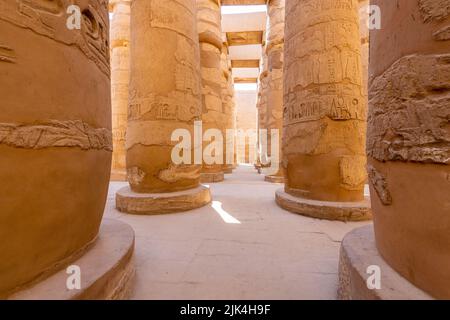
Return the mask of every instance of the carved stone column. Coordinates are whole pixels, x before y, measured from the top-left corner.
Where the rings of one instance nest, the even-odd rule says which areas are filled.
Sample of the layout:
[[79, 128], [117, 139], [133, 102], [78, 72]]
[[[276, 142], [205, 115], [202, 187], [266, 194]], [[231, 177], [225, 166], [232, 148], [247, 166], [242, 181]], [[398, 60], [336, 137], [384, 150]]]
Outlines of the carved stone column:
[[[74, 292], [68, 293], [64, 285], [65, 281], [56, 283], [47, 277], [59, 272], [58, 279], [67, 279], [66, 267], [71, 264], [80, 264], [90, 272], [83, 273], [83, 284], [96, 283], [96, 293], [85, 287], [75, 292], [81, 298], [86, 294], [94, 298], [101, 298], [117, 288], [119, 281], [124, 289], [128, 281], [121, 277], [122, 267], [128, 266], [132, 254], [134, 239], [133, 231], [127, 230], [129, 242], [121, 240], [115, 243], [126, 246], [126, 255], [105, 253], [97, 244], [104, 248], [111, 244], [111, 232], [101, 231], [101, 241], [97, 240], [106, 200], [111, 169], [112, 150], [109, 47], [109, 25], [107, 1], [98, 0], [80, 1], [17, 1], [1, 1], [0, 11], [0, 229], [0, 298], [20, 298], [24, 288], [28, 299], [56, 298], [63, 299], [74, 297]], [[92, 262], [92, 250], [104, 263], [100, 271]], [[124, 223], [114, 222], [114, 226], [121, 232]], [[107, 262], [113, 262], [114, 268]]]
[[[416, 1], [400, 0], [393, 3], [389, 1], [372, 0], [371, 4], [379, 6], [382, 12], [381, 30], [371, 30], [370, 35], [369, 106], [368, 137], [367, 146], [369, 179], [372, 197], [376, 248], [387, 264], [382, 270], [389, 270], [389, 276], [402, 279], [386, 291], [379, 291], [379, 298], [386, 298], [389, 292], [398, 294], [406, 287], [417, 287], [437, 299], [450, 299], [450, 199], [449, 195], [450, 185], [450, 83], [450, 8], [447, 1], [425, 0]], [[341, 248], [344, 254], [354, 250], [356, 243], [350, 240]], [[359, 232], [362, 239], [373, 238], [373, 230], [369, 228]], [[352, 296], [359, 296], [363, 291], [352, 291], [343, 286], [342, 290]], [[370, 262], [371, 258], [359, 253], [355, 258]], [[347, 266], [353, 266], [356, 260], [347, 258]], [[345, 279], [356, 281], [354, 275]]]
[[266, 53], [266, 46], [264, 43], [263, 48], [263, 55], [261, 59], [260, 68], [260, 75], [258, 81], [258, 102], [257, 106], [258, 110], [258, 152], [259, 156], [258, 161], [258, 167], [261, 168], [267, 167], [270, 163], [268, 153], [268, 143], [267, 138], [268, 137], [264, 136], [264, 140], [261, 140], [262, 136], [261, 130], [267, 130], [268, 117], [267, 114], [267, 101], [268, 79], [268, 57]]
[[[265, 180], [269, 182], [280, 183], [284, 183], [284, 177], [283, 170], [281, 166], [282, 152], [282, 145], [281, 140], [283, 128], [283, 72], [284, 50], [284, 31], [285, 9], [285, 0], [270, 0], [268, 3], [268, 18], [267, 45], [266, 49], [268, 62], [268, 75], [267, 80], [268, 84], [267, 91], [267, 118], [268, 142], [267, 147], [270, 158], [271, 168], [279, 168], [278, 171], [266, 176]], [[280, 138], [278, 142], [279, 147], [278, 155], [279, 157], [277, 162], [272, 154], [272, 143], [276, 143], [271, 139], [271, 130], [278, 130]]]
[[360, 29], [361, 45], [361, 51], [362, 73], [362, 80], [363, 90], [364, 96], [368, 97], [368, 78], [369, 56], [369, 30], [368, 25], [369, 13], [368, 8], [369, 10], [370, 0], [359, 0]]
[[227, 141], [226, 130], [233, 128], [233, 120], [234, 112], [233, 91], [234, 93], [232, 74], [231, 62], [229, 58], [228, 45], [227, 43], [224, 43], [222, 51], [221, 59], [222, 71], [222, 96], [224, 119], [224, 162], [223, 169], [224, 173], [231, 174], [233, 169], [232, 159], [227, 159], [227, 151], [232, 149], [234, 154], [234, 144], [232, 140]]
[[126, 158], [125, 139], [127, 124], [127, 115], [129, 88], [129, 81], [130, 57], [129, 53], [130, 31], [130, 8], [131, 0], [110, 0], [109, 5], [112, 13], [110, 41], [111, 45], [111, 78], [112, 100], [112, 121], [113, 143], [113, 155], [111, 180], [126, 181]]
[[284, 165], [286, 172], [285, 190], [278, 190], [276, 195], [277, 203], [282, 207], [293, 212], [319, 218], [341, 220], [363, 220], [371, 218], [369, 200], [363, 196], [366, 177], [365, 164], [366, 106], [362, 90], [358, 4], [357, 0], [342, 1], [339, 6], [335, 6], [335, 0], [318, 1], [314, 0], [286, 0], [284, 91], [284, 124], [283, 143]]
[[[222, 82], [221, 53], [222, 49], [221, 28], [221, 19], [220, 4], [219, 0], [197, 0], [198, 11], [197, 20], [200, 46], [202, 85], [202, 102], [203, 110], [202, 114], [203, 132], [212, 129], [219, 129], [223, 134], [225, 125], [224, 121], [222, 97]], [[201, 181], [207, 183], [224, 181], [223, 163], [208, 163], [204, 161], [201, 176]], [[222, 160], [224, 155], [223, 151], [218, 155]], [[210, 142], [205, 142], [204, 147], [206, 148]]]
[[[199, 48], [197, 26], [197, 9], [195, 0], [182, 1], [176, 0], [134, 0], [131, 7], [131, 58], [130, 97], [128, 112], [128, 124], [126, 141], [127, 155], [127, 175], [130, 186], [118, 191], [116, 199], [116, 207], [123, 212], [139, 214], [156, 214], [189, 210], [209, 203], [211, 199], [209, 189], [199, 185], [201, 165], [194, 165], [194, 122], [201, 119], [201, 104]], [[174, 148], [180, 141], [172, 141], [172, 135], [175, 130], [190, 134], [183, 143], [184, 149], [182, 154], [173, 154]], [[182, 157], [181, 161], [173, 157]]]

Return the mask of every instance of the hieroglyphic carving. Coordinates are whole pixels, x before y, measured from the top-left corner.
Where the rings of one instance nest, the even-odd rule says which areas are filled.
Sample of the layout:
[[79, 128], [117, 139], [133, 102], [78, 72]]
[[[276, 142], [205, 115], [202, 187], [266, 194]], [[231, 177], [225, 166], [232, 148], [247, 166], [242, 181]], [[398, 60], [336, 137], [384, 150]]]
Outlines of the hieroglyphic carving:
[[68, 121], [51, 120], [37, 124], [28, 124], [0, 123], [0, 144], [18, 148], [35, 149], [40, 149], [54, 147], [77, 147], [86, 150], [94, 149], [101, 150], [112, 151], [112, 134], [108, 129], [102, 128], [94, 128], [80, 120]]
[[[367, 107], [363, 92], [361, 60], [361, 40], [359, 29], [358, 0], [287, 0], [286, 5], [284, 68], [284, 78], [283, 165], [287, 173], [286, 190], [293, 195], [302, 194], [307, 190], [307, 197], [314, 199], [340, 201], [352, 201], [363, 198], [364, 181], [366, 177], [365, 170], [364, 150], [366, 129]], [[324, 174], [326, 170], [335, 174]]]
[[344, 189], [351, 190], [359, 190], [364, 183], [367, 177], [365, 166], [367, 161], [365, 156], [357, 156], [345, 156], [341, 158], [340, 165], [340, 170], [341, 184]]
[[390, 192], [388, 188], [387, 182], [385, 177], [371, 165], [368, 165], [368, 175], [372, 185], [374, 188], [380, 200], [383, 204], [387, 206], [392, 204], [392, 197]]
[[405, 161], [450, 164], [450, 86], [448, 81], [450, 77], [450, 54], [445, 55], [420, 55], [406, 56], [397, 61], [381, 75], [373, 80], [371, 87], [370, 100], [371, 108], [369, 116], [369, 128], [367, 146], [368, 155], [380, 161]]
[[102, 70], [105, 74], [109, 75], [109, 24], [107, 12], [108, 1], [104, 0], [86, 3], [81, 7], [83, 20], [82, 18], [81, 30], [69, 30], [66, 26], [67, 17], [65, 13], [66, 8], [73, 4], [77, 4], [81, 5], [80, 1], [66, 0], [17, 0], [0, 2], [2, 14], [0, 18], [22, 28], [28, 28], [41, 35], [49, 38], [66, 45], [72, 45], [77, 47]]

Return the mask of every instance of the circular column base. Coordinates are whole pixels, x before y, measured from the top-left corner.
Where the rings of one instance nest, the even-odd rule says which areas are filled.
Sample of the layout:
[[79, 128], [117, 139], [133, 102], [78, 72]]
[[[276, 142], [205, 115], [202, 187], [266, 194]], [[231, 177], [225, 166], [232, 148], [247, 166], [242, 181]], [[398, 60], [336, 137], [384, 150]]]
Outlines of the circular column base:
[[344, 221], [357, 221], [372, 220], [372, 215], [369, 196], [364, 201], [358, 202], [333, 202], [312, 200], [293, 196], [285, 192], [284, 188], [283, 188], [276, 191], [276, 203], [282, 208], [291, 212], [311, 217], [320, 219]]
[[187, 211], [205, 206], [211, 202], [211, 196], [210, 189], [201, 185], [192, 189], [177, 192], [167, 193], [157, 193], [153, 194], [137, 193], [132, 191], [129, 186], [120, 189], [116, 194], [116, 208], [120, 211], [126, 213], [140, 215], [154, 215]]
[[232, 174], [233, 172], [233, 168], [231, 167], [227, 168], [224, 168], [223, 172], [225, 173], [223, 174]]
[[79, 267], [81, 284], [80, 289], [69, 290], [66, 284], [71, 274], [66, 273], [67, 267], [55, 273], [49, 277], [29, 287], [15, 293], [7, 298], [13, 300], [117, 300], [128, 299], [132, 293], [135, 272], [133, 259], [135, 235], [133, 230], [128, 224], [112, 219], [104, 219], [101, 225], [98, 238], [86, 251], [81, 257], [68, 265]]
[[283, 176], [272, 175], [268, 175], [264, 177], [266, 182], [275, 183], [284, 183], [285, 180]]
[[[379, 254], [376, 247], [373, 226], [371, 225], [356, 229], [347, 234], [342, 242], [340, 255], [339, 268], [339, 277], [338, 298], [341, 300], [424, 300], [433, 299], [432, 297], [409, 282], [388, 265]], [[368, 278], [374, 274], [372, 270], [368, 273], [368, 267], [374, 267], [379, 268], [380, 274], [380, 289], [370, 289], [367, 283]], [[369, 285], [373, 282], [369, 280]]]
[[216, 173], [201, 173], [200, 176], [200, 182], [203, 183], [216, 183], [224, 181], [224, 172], [220, 172]]

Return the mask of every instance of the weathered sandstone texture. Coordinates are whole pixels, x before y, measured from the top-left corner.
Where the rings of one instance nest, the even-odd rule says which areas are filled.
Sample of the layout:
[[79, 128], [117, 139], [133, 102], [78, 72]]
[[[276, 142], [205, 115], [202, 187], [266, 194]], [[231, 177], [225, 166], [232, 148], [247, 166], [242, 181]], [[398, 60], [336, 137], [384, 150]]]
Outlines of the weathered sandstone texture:
[[[223, 137], [225, 137], [226, 123], [223, 107], [222, 76], [222, 63], [221, 59], [222, 49], [221, 16], [219, 0], [197, 0], [198, 13], [197, 14], [197, 22], [200, 45], [200, 54], [202, 94], [202, 114], [203, 132], [212, 129], [219, 129]], [[201, 173], [201, 182], [209, 183], [214, 182], [220, 182], [224, 180], [223, 163], [209, 163], [203, 162], [203, 167]], [[217, 155], [220, 159], [224, 159], [224, 150], [216, 150]], [[211, 141], [203, 143], [206, 150]]]
[[383, 14], [382, 30], [371, 30], [370, 49], [369, 109], [367, 149], [369, 178], [371, 190], [376, 242], [379, 252], [389, 265], [412, 283], [436, 298], [450, 299], [450, 196], [450, 49], [450, 5], [449, 1], [431, 0], [410, 1], [400, 0], [395, 2], [375, 0], [371, 3], [379, 6]]
[[[191, 135], [192, 141], [194, 136], [194, 122], [201, 119], [202, 109], [201, 96], [200, 58], [197, 25], [197, 6], [195, 0], [182, 1], [170, 0], [134, 0], [131, 7], [131, 33], [130, 54], [131, 58], [130, 77], [130, 89], [126, 143], [127, 155], [127, 177], [131, 190], [135, 195], [136, 201], [141, 201], [142, 193], [147, 194], [149, 198], [154, 199], [152, 194], [169, 193], [194, 190], [199, 186], [201, 165], [194, 165], [194, 142], [183, 150], [183, 155], [190, 155], [191, 164], [187, 163], [177, 164], [172, 158], [172, 150], [179, 141], [172, 141], [172, 135], [175, 130], [183, 129]], [[128, 193], [128, 188], [118, 191], [118, 199], [122, 193]], [[205, 205], [210, 199], [209, 195], [202, 200]], [[160, 197], [163, 203], [167, 203], [167, 197]]]
[[[285, 0], [270, 0], [268, 3], [268, 17], [267, 44], [266, 49], [268, 62], [268, 73], [267, 102], [266, 127], [268, 131], [268, 140], [267, 149], [272, 168], [279, 168], [278, 171], [266, 176], [265, 180], [269, 182], [281, 183], [284, 182], [284, 175], [281, 163], [282, 157], [282, 144], [281, 140], [283, 128], [283, 73], [284, 51], [284, 42]], [[272, 143], [277, 143], [279, 147], [278, 154], [278, 162], [272, 154]], [[278, 130], [279, 134], [279, 141], [273, 142], [271, 136], [271, 130]]]
[[258, 152], [257, 167], [267, 167], [270, 163], [268, 153], [267, 128], [268, 117], [267, 112], [268, 112], [267, 105], [268, 75], [268, 57], [266, 53], [266, 46], [264, 43], [263, 48], [263, 55], [261, 59], [260, 66], [260, 73], [258, 81], [258, 97], [257, 101], [258, 119], [258, 132], [257, 136], [258, 146]]
[[126, 155], [125, 142], [127, 123], [127, 114], [129, 90], [130, 52], [129, 46], [130, 38], [130, 10], [131, 0], [109, 0], [109, 7], [112, 14], [110, 39], [111, 47], [111, 77], [112, 111], [113, 154], [111, 180], [126, 180]]
[[[286, 175], [285, 191], [300, 201], [304, 199], [322, 201], [350, 203], [351, 209], [365, 210], [365, 218], [371, 218], [370, 210], [366, 205], [364, 197], [365, 171], [366, 158], [364, 152], [366, 129], [366, 107], [362, 87], [362, 81], [358, 5], [358, 0], [339, 1], [329, 0], [320, 1], [306, 0], [302, 1], [286, 0], [284, 85], [284, 102], [283, 165]], [[297, 213], [316, 216], [314, 210], [297, 211]], [[329, 217], [334, 219], [334, 213]], [[282, 205], [284, 201], [277, 201]]]
[[369, 53], [369, 12], [370, 0], [359, 0], [359, 10], [360, 26], [361, 48], [362, 77], [363, 93], [367, 103], [368, 89], [368, 75]]
[[[234, 85], [232, 73], [231, 61], [229, 57], [228, 47], [227, 43], [224, 43], [221, 56], [222, 78], [222, 99], [224, 118], [225, 130], [230, 130], [235, 128], [235, 113], [234, 90]], [[224, 133], [224, 160], [223, 171], [228, 174], [232, 173], [233, 168], [233, 164], [235, 157], [234, 141], [229, 135], [228, 138], [225, 131]], [[227, 151], [230, 155], [230, 159], [227, 159]]]
[[[427, 300], [432, 299], [432, 297], [412, 284], [390, 267], [380, 255], [376, 247], [374, 234], [372, 226], [365, 226], [354, 230], [346, 235], [342, 243], [340, 254], [338, 298], [341, 300]], [[381, 289], [368, 287], [368, 283], [372, 285], [373, 281], [370, 277], [374, 275], [371, 267], [378, 266], [381, 273], [380, 283]]]
[[[107, 0], [75, 1], [18, 1], [1, 1], [0, 9], [0, 127], [0, 297], [4, 298], [12, 293], [47, 277], [82, 255], [96, 240], [105, 204], [110, 173], [112, 145], [109, 62], [108, 13]], [[79, 5], [82, 14], [81, 29], [69, 30], [66, 26], [67, 19], [66, 10], [70, 4]]]
[[133, 290], [135, 273], [133, 256], [135, 238], [133, 229], [128, 224], [118, 221], [110, 219], [104, 219], [101, 225], [98, 239], [89, 249], [86, 253], [71, 264], [79, 267], [81, 272], [81, 279], [80, 289], [73, 290], [69, 290], [66, 285], [69, 276], [65, 269], [59, 271], [48, 278], [30, 287], [15, 293], [7, 298], [13, 300], [121, 300], [128, 299], [131, 295]]

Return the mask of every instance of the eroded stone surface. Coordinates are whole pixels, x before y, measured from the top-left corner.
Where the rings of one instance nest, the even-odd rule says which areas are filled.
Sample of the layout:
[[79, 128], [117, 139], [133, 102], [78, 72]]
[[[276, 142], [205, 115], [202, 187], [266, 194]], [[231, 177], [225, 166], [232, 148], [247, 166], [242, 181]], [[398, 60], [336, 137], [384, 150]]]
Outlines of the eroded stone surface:
[[336, 1], [332, 0], [320, 1], [308, 0], [302, 1], [286, 0], [286, 9], [284, 91], [283, 166], [286, 171], [286, 191], [292, 195], [315, 200], [351, 202], [364, 201], [363, 192], [366, 174], [365, 169], [366, 101], [363, 88], [361, 65], [361, 43], [359, 30], [358, 1]]
[[125, 147], [127, 123], [128, 111], [127, 113], [129, 92], [130, 62], [130, 51], [129, 47], [130, 39], [130, 10], [131, 0], [114, 0], [109, 2], [110, 11], [112, 11], [111, 28], [110, 43], [111, 41], [111, 78], [112, 100], [112, 121], [113, 143], [114, 148], [112, 166], [112, 179], [126, 179], [126, 151]]
[[276, 192], [276, 201], [279, 206], [286, 210], [303, 215], [315, 218], [321, 219], [345, 221], [363, 221], [372, 219], [372, 214], [370, 206], [370, 200], [367, 196], [363, 201], [357, 202], [338, 202], [320, 201], [303, 198], [297, 196], [293, 196], [281, 189]]
[[[373, 230], [372, 226], [365, 226], [354, 230], [347, 234], [342, 242], [339, 265], [339, 277], [338, 298], [342, 300], [428, 300], [433, 298], [431, 296], [414, 286], [389, 266], [379, 254], [376, 248]], [[367, 283], [369, 275], [367, 271], [370, 266], [376, 266], [380, 268], [381, 274], [381, 289], [369, 289]]]
[[448, 249], [450, 241], [449, 189], [450, 185], [450, 137], [449, 132], [450, 106], [450, 69], [449, 40], [436, 38], [436, 33], [450, 25], [449, 1], [431, 0], [415, 1], [401, 0], [394, 2], [375, 0], [371, 3], [380, 6], [383, 17], [383, 30], [371, 30], [369, 99], [370, 106], [367, 148], [376, 244], [380, 254], [393, 269], [410, 282], [436, 298], [450, 299], [450, 255]]
[[[147, 1], [136, 1], [131, 8], [131, 45], [130, 90], [126, 147], [127, 151], [127, 167], [132, 177], [137, 168], [140, 173], [137, 178], [129, 180], [132, 190], [136, 192], [149, 193], [171, 192], [196, 188], [199, 183], [199, 165], [174, 165], [171, 155], [173, 147], [179, 142], [170, 140], [175, 129], [187, 129], [193, 138], [194, 121], [200, 120], [202, 111], [199, 51], [197, 24], [197, 6], [195, 0], [182, 1], [150, 0]], [[191, 149], [183, 152], [193, 152], [193, 143]]]
[[86, 251], [84, 255], [71, 264], [79, 266], [82, 272], [80, 290], [69, 290], [66, 285], [68, 275], [65, 269], [58, 272], [47, 279], [31, 287], [16, 293], [7, 298], [13, 300], [121, 300], [129, 298], [132, 293], [135, 273], [133, 257], [134, 249], [134, 242], [135, 238], [133, 229], [127, 224], [113, 219], [104, 219], [99, 232], [99, 236], [95, 243]]
[[[63, 265], [79, 258], [97, 237], [106, 199], [110, 171], [112, 143], [111, 138], [111, 127], [109, 63], [109, 20], [106, 0], [91, 0], [31, 1], [20, 0], [0, 2], [0, 93], [1, 100], [0, 109], [0, 226], [0, 297], [4, 297], [17, 290], [50, 276]], [[67, 19], [66, 8], [73, 4], [78, 5], [82, 13], [81, 29], [70, 30], [66, 27]]]
[[119, 211], [131, 214], [142, 215], [146, 215], [170, 213], [186, 211], [198, 208], [206, 205], [211, 202], [211, 196], [209, 188], [201, 185], [201, 186], [187, 190], [169, 193], [150, 194], [138, 193], [133, 192], [129, 187], [123, 188], [116, 193], [116, 207]]

